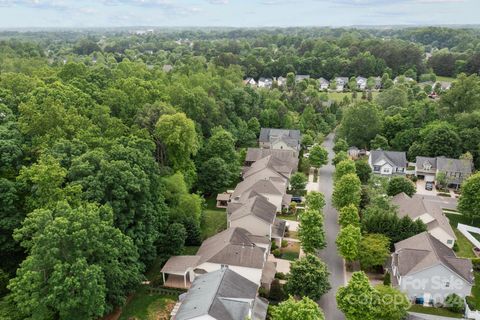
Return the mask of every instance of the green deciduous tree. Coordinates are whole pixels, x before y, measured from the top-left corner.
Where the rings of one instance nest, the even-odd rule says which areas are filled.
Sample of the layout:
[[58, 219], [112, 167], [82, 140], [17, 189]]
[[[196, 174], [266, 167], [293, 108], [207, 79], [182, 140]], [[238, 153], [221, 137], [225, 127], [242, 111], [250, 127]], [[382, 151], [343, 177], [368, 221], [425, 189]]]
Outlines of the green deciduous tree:
[[292, 174], [290, 178], [290, 185], [292, 190], [304, 190], [307, 184], [308, 180], [307, 176], [303, 173], [301, 172], [297, 172], [293, 174]]
[[349, 107], [345, 110], [339, 130], [339, 136], [345, 139], [349, 145], [361, 148], [365, 148], [369, 146], [370, 142], [377, 134], [381, 132], [382, 124], [381, 112], [375, 104], [369, 103], [360, 103]]
[[361, 264], [362, 268], [371, 268], [377, 266], [382, 266], [390, 254], [390, 241], [385, 235], [379, 234], [367, 234], [362, 237], [360, 244], [358, 258]]
[[321, 193], [316, 191], [312, 191], [308, 193], [307, 194], [305, 198], [306, 206], [306, 207], [313, 210], [322, 211], [325, 205], [326, 204], [324, 195]]
[[412, 181], [405, 177], [401, 176], [394, 176], [388, 183], [387, 190], [387, 194], [390, 196], [394, 196], [398, 194], [403, 192], [407, 194], [407, 195], [411, 197], [416, 192], [416, 188]]
[[360, 203], [361, 197], [361, 183], [359, 179], [356, 174], [347, 174], [335, 182], [332, 201], [334, 206], [338, 209], [352, 204], [358, 207]]
[[139, 284], [141, 277], [137, 251], [131, 239], [113, 226], [113, 211], [107, 207], [99, 207], [93, 204], [84, 204], [74, 209], [64, 202], [60, 202], [51, 209], [38, 209], [29, 214], [20, 228], [15, 233], [15, 237], [28, 252], [28, 256], [18, 269], [16, 278], [11, 280], [9, 287], [19, 310], [26, 318], [35, 315], [35, 319], [50, 319], [54, 318], [65, 319], [88, 319], [99, 317], [108, 312], [115, 306], [122, 305], [125, 301], [127, 294]]
[[370, 143], [371, 149], [376, 149], [389, 150], [389, 143], [387, 138], [379, 134], [377, 134], [371, 141]]
[[376, 308], [373, 302], [377, 299], [378, 292], [373, 288], [372, 288], [367, 277], [364, 272], [354, 272], [352, 278], [345, 287], [341, 287], [337, 292], [336, 298], [338, 307], [345, 315], [347, 320], [376, 320]]
[[354, 261], [358, 257], [359, 249], [359, 245], [362, 237], [361, 233], [360, 228], [352, 225], [347, 225], [346, 227], [342, 228], [339, 233], [336, 240], [337, 248], [341, 256], [345, 258], [348, 262]]
[[310, 153], [309, 159], [310, 163], [313, 167], [319, 168], [328, 163], [328, 154], [327, 150], [322, 147], [321, 145], [317, 144], [311, 148], [309, 153]]
[[480, 210], [479, 212], [480, 204], [480, 173], [476, 173], [468, 178], [462, 185], [462, 193], [459, 200], [458, 206], [458, 210], [463, 214], [467, 216], [472, 220], [480, 216]]
[[272, 308], [272, 320], [295, 320], [299, 319], [306, 320], [323, 320], [326, 318], [316, 302], [307, 297], [302, 297], [302, 299], [297, 301], [292, 297], [290, 295], [289, 299]]
[[339, 223], [341, 227], [345, 227], [349, 225], [358, 226], [360, 226], [360, 221], [358, 209], [353, 203], [349, 205], [341, 208], [339, 214]]
[[341, 151], [347, 151], [349, 147], [347, 142], [344, 139], [340, 138], [339, 138], [335, 144], [333, 148], [333, 150], [336, 154], [337, 153]]
[[406, 318], [407, 311], [410, 307], [410, 302], [406, 295], [400, 291], [390, 286], [379, 285], [375, 287], [377, 294], [377, 298], [374, 302], [375, 312], [375, 319], [382, 320], [401, 320]]
[[336, 165], [340, 162], [344, 160], [350, 159], [349, 158], [347, 152], [341, 151], [337, 153], [336, 154], [332, 160], [332, 164], [335, 165]]
[[285, 290], [290, 294], [300, 297], [308, 297], [314, 300], [317, 300], [331, 288], [328, 279], [329, 273], [326, 264], [317, 257], [311, 254], [307, 254], [307, 255], [295, 261], [291, 264], [290, 273], [287, 279], [287, 283], [285, 285]]
[[314, 253], [326, 246], [325, 232], [324, 227], [324, 221], [322, 213], [318, 210], [310, 209], [310, 208], [303, 212], [300, 216], [300, 223], [298, 232], [298, 236], [301, 241], [301, 245], [303, 249], [306, 253]]
[[355, 163], [356, 173], [360, 180], [362, 184], [367, 184], [370, 179], [372, 172], [371, 168], [367, 161], [365, 160], [356, 160]]
[[344, 176], [348, 174], [356, 174], [356, 170], [355, 163], [353, 160], [348, 159], [340, 162], [336, 165], [335, 170], [334, 176], [334, 180], [337, 181]]

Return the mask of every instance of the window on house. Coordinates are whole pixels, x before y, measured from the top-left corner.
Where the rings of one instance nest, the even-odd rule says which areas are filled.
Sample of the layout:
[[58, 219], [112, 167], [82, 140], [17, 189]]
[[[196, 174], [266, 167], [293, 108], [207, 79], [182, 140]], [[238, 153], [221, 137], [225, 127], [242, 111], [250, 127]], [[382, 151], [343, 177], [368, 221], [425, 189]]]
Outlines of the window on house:
[[452, 244], [453, 242], [453, 240], [447, 240], [447, 244]]
[[445, 287], [448, 287], [446, 288], [450, 287], [450, 282], [448, 281], [445, 282]]
[[379, 166], [374, 166], [374, 171], [380, 171], [381, 169], [381, 167]]

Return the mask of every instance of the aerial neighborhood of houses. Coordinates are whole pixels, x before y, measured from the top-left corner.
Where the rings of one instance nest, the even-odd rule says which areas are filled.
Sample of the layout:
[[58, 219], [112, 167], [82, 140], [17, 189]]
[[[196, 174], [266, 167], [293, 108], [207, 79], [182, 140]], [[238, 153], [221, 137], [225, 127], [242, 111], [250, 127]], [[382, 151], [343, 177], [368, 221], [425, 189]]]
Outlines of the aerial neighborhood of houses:
[[[315, 81], [319, 90], [322, 91], [341, 92], [346, 91], [362, 91], [379, 90], [383, 88], [382, 79], [380, 76], [367, 78], [362, 76], [351, 77], [341, 76], [333, 77], [330, 81], [323, 77], [315, 79], [308, 75], [299, 74], [294, 76], [294, 82], [299, 83], [305, 80]], [[283, 87], [287, 85], [287, 77], [279, 76], [281, 77], [261, 77], [256, 80], [250, 76], [244, 79], [244, 84], [251, 87], [256, 88], [270, 89], [275, 86], [279, 87]], [[447, 81], [422, 81], [417, 84], [423, 88], [430, 85], [432, 89], [431, 98], [437, 97], [436, 90], [448, 91], [451, 87], [451, 82]], [[416, 80], [410, 77], [402, 76], [398, 76], [393, 79], [393, 84], [404, 83], [416, 83]]]
[[269, 289], [276, 272], [276, 266], [270, 253], [272, 241], [280, 246], [286, 229], [286, 221], [277, 218], [277, 213], [290, 204], [292, 198], [287, 192], [290, 175], [297, 170], [301, 136], [299, 130], [290, 130], [262, 128], [259, 140], [260, 148], [249, 148], [242, 171], [242, 180], [234, 189], [217, 195], [217, 207], [226, 208], [227, 220], [227, 229], [205, 240], [195, 255], [173, 256], [165, 264], [161, 270], [165, 287], [182, 288], [189, 288], [188, 292], [183, 295], [172, 313], [172, 319], [178, 320], [193, 319], [226, 319], [239, 320], [250, 319], [254, 320], [266, 318], [268, 302], [257, 294], [259, 288]]

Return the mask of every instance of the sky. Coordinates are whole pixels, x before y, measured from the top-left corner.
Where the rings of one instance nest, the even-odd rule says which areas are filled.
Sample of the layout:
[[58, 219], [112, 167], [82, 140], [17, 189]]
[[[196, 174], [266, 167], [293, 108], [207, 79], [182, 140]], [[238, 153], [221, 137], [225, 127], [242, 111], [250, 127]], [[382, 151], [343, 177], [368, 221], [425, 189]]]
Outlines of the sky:
[[480, 24], [480, 0], [296, 0], [132, 0], [0, 0], [0, 28], [61, 27], [117, 27], [140, 26], [223, 26], [240, 27], [335, 26], [370, 25], [425, 25]]

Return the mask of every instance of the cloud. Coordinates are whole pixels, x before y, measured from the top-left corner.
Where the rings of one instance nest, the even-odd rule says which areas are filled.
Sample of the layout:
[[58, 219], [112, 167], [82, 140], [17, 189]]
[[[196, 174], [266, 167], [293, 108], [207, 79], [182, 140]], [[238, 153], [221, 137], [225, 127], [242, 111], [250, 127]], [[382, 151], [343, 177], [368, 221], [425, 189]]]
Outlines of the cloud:
[[19, 6], [35, 8], [42, 9], [68, 10], [71, 6], [68, 5], [67, 1], [59, 0], [0, 0], [0, 7], [10, 7]]
[[224, 5], [229, 4], [229, 0], [209, 0], [207, 1], [211, 4], [218, 5]]

